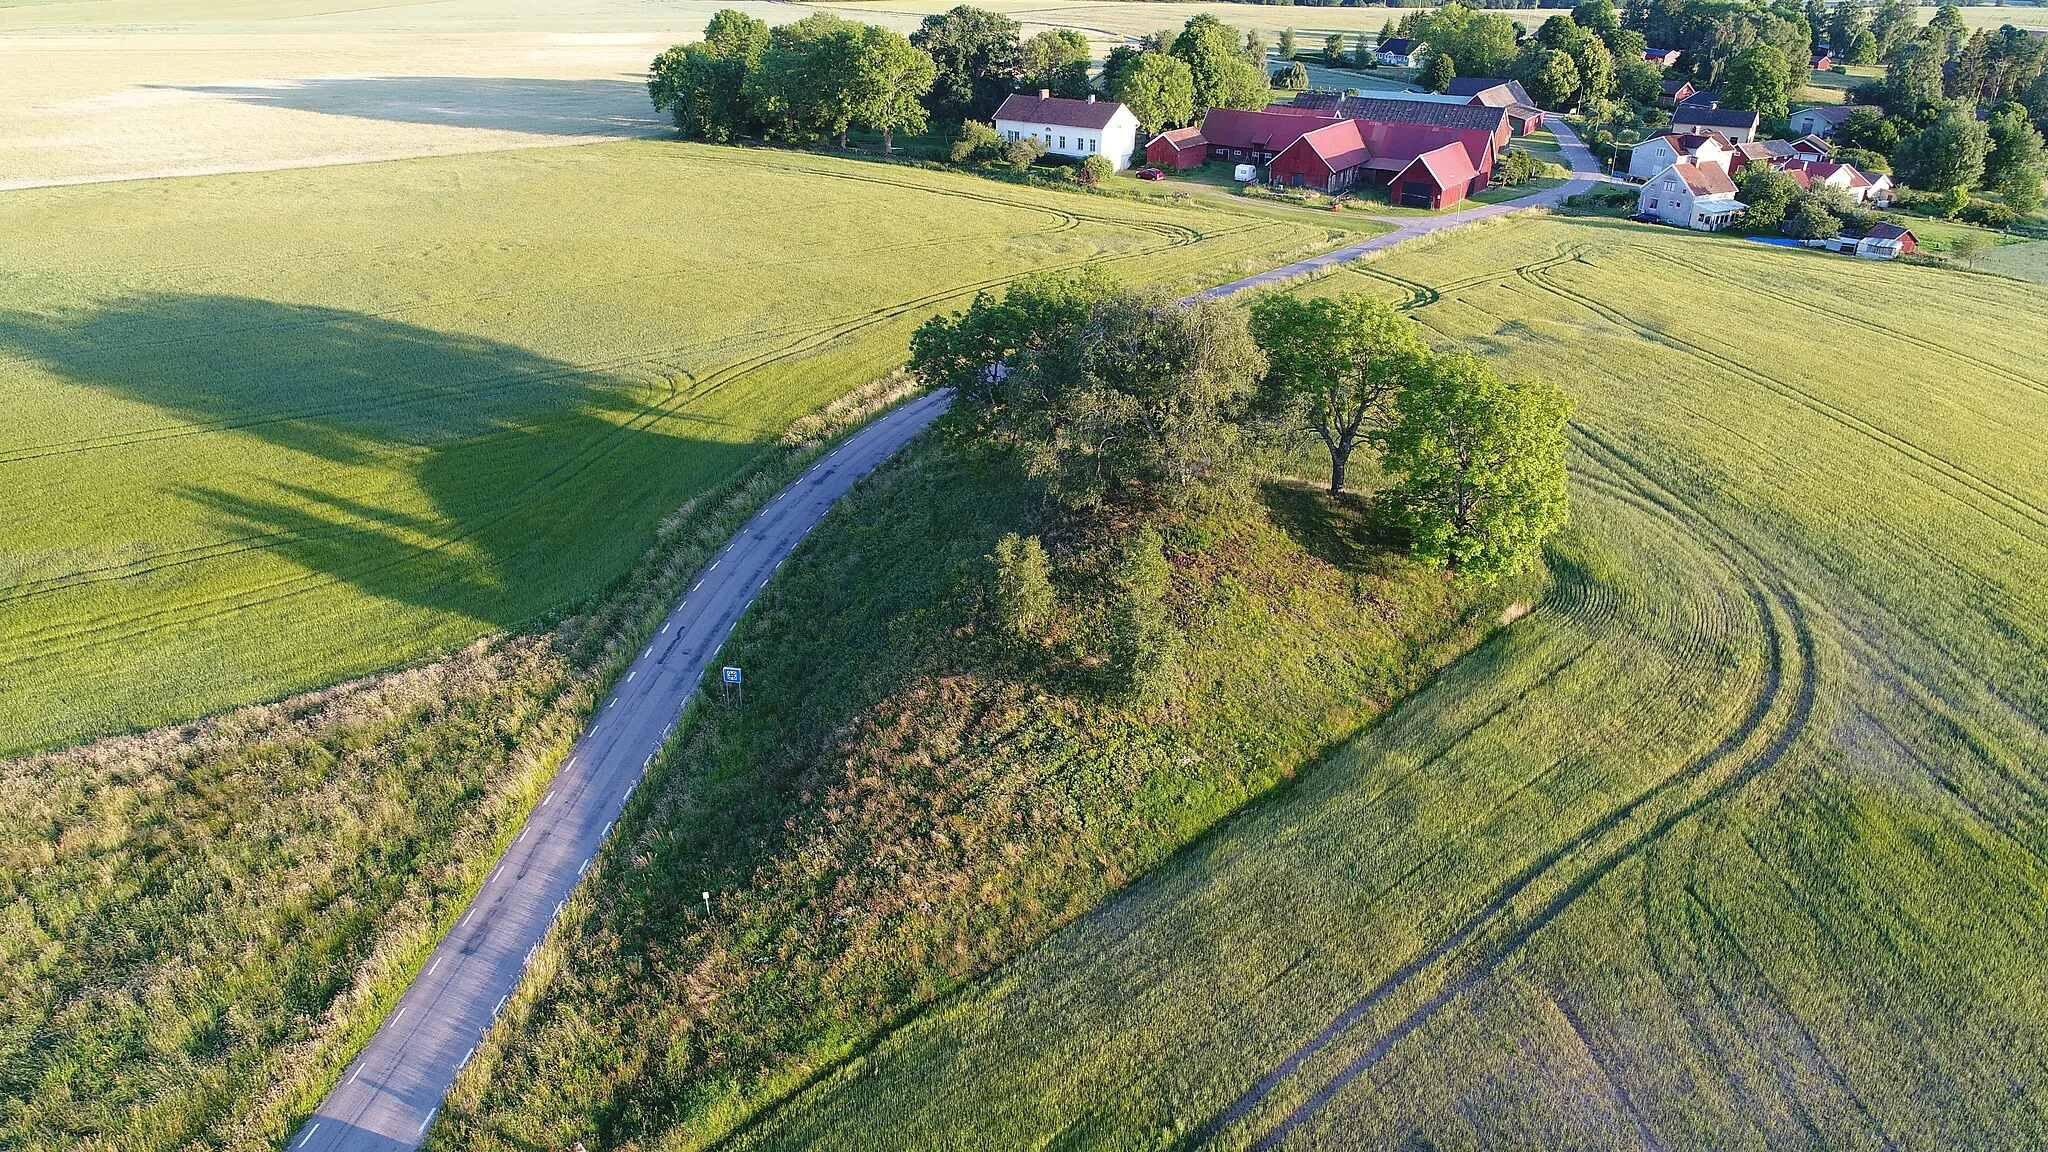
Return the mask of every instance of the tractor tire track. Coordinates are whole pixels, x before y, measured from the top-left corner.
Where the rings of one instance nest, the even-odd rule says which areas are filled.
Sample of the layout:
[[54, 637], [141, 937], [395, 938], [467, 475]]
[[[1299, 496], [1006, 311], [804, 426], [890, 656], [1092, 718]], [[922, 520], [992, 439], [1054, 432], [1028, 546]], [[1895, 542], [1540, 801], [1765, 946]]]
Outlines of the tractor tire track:
[[[1375, 1008], [1412, 984], [1418, 976], [1449, 961], [1462, 947], [1507, 913], [1518, 897], [1660, 799], [1703, 782], [1705, 789], [1569, 879], [1539, 910], [1473, 966], [1395, 1024], [1358, 1057], [1289, 1112], [1280, 1124], [1252, 1145], [1260, 1150], [1277, 1146], [1441, 1008], [1489, 976], [1596, 883], [1697, 812], [1728, 797], [1778, 761], [1806, 726], [1817, 688], [1812, 637], [1796, 597], [1777, 584], [1750, 571], [1762, 561], [1731, 536], [1703, 528], [1686, 513], [1694, 511], [1638, 471], [1596, 435], [1575, 427], [1575, 439], [1590, 458], [1619, 474], [1668, 520], [1691, 536], [1744, 584], [1764, 642], [1764, 672], [1743, 718], [1710, 749], [1531, 862], [1436, 947], [1397, 970], [1238, 1099], [1203, 1130], [1194, 1143], [1211, 1143], [1233, 1124], [1246, 1119], [1311, 1057], [1333, 1044]], [[1741, 752], [1760, 738], [1766, 741], [1763, 749], [1716, 779], [1717, 771], [1740, 759]], [[1785, 701], [1788, 671], [1798, 677], [1791, 702]]]
[[1983, 505], [1999, 506], [2037, 528], [2048, 529], [2048, 510], [1966, 469], [1953, 465], [1907, 440], [1843, 410], [1816, 395], [1664, 329], [1645, 324], [1612, 307], [1560, 285], [1536, 270], [1523, 275], [1529, 283], [1595, 313], [1651, 342], [1661, 344], [1711, 363], [1727, 372], [1772, 391], [1853, 432], [1868, 438], [1919, 464], [1924, 470], [1949, 481], [1948, 493], [1957, 503], [1993, 520], [2000, 519]]

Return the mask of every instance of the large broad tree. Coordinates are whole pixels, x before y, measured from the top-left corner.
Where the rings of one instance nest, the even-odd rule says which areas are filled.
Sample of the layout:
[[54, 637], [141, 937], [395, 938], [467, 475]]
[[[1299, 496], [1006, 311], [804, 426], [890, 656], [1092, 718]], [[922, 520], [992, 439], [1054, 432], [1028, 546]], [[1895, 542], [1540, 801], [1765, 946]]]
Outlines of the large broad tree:
[[1961, 102], [1946, 105], [1926, 127], [1903, 141], [1893, 155], [1894, 166], [1903, 183], [1935, 193], [1968, 188], [1978, 183], [1984, 173], [1984, 163], [1990, 149], [1990, 135], [1985, 125], [1977, 119], [1974, 108]]
[[1171, 54], [1187, 63], [1190, 70], [1196, 104], [1200, 108], [1256, 109], [1265, 105], [1269, 92], [1268, 78], [1263, 68], [1244, 59], [1239, 35], [1235, 29], [1205, 12], [1190, 19], [1173, 42]]
[[1746, 206], [1745, 221], [1749, 227], [1758, 230], [1772, 230], [1780, 228], [1785, 222], [1788, 212], [1801, 191], [1791, 176], [1764, 165], [1752, 164], [1744, 167], [1736, 178], [1740, 201]]
[[1732, 60], [1719, 90], [1724, 107], [1756, 112], [1763, 124], [1775, 127], [1783, 125], [1789, 116], [1789, 100], [1786, 58], [1778, 48], [1767, 44], [1759, 44], [1743, 51]]
[[1568, 514], [1564, 430], [1572, 405], [1555, 385], [1502, 378], [1475, 355], [1456, 352], [1436, 355], [1396, 397], [1394, 422], [1380, 437], [1383, 467], [1401, 478], [1392, 494], [1411, 534], [1411, 554], [1420, 561], [1448, 568], [1462, 579], [1485, 581], [1522, 569], [1536, 557], [1544, 540], [1565, 523]]
[[2040, 207], [2043, 198], [2044, 162], [2044, 143], [2023, 106], [2007, 103], [1995, 110], [1987, 125], [1991, 144], [1985, 160], [1984, 183], [1987, 188], [1998, 193], [2007, 205], [2020, 215], [2028, 215]]
[[895, 132], [917, 133], [926, 130], [929, 115], [923, 103], [934, 82], [937, 70], [931, 58], [900, 34], [878, 26], [865, 27], [858, 57], [854, 118], [859, 124], [883, 134], [884, 154], [892, 151]]
[[1186, 62], [1176, 57], [1154, 53], [1137, 53], [1127, 66], [1104, 75], [1110, 97], [1125, 104], [1137, 118], [1147, 137], [1162, 130], [1192, 123], [1198, 114], [1191, 70]]
[[1459, 75], [1478, 77], [1503, 77], [1515, 60], [1520, 32], [1519, 24], [1503, 13], [1482, 11], [1462, 2], [1454, 2], [1429, 15], [1418, 18], [1417, 27], [1421, 38], [1437, 51], [1450, 57]]
[[1015, 90], [1020, 71], [1019, 25], [1014, 19], [965, 4], [925, 18], [909, 40], [932, 57], [938, 72], [926, 106], [940, 122], [989, 119], [1006, 96]]
[[649, 92], [657, 111], [670, 111], [679, 129], [686, 135], [724, 142], [751, 129], [751, 113], [743, 88], [749, 72], [757, 66], [771, 39], [768, 25], [733, 9], [718, 11], [708, 23], [703, 41], [674, 47], [658, 56], [650, 70]]
[[1097, 271], [1074, 276], [1042, 275], [1019, 279], [1000, 302], [982, 295], [962, 314], [932, 319], [913, 338], [910, 368], [923, 382], [955, 388], [988, 436], [1013, 446], [1055, 497], [1073, 508], [1167, 500], [1237, 473], [1238, 421], [1266, 364], [1240, 308], [1213, 300], [1184, 305], [1164, 293], [1125, 289]]
[[1547, 47], [1539, 41], [1532, 40], [1525, 44], [1512, 72], [1539, 107], [1553, 109], [1570, 109], [1575, 105], [1580, 81], [1578, 69], [1571, 56], [1564, 51]]
[[748, 76], [745, 89], [755, 114], [771, 138], [806, 144], [822, 137], [837, 137], [842, 145], [859, 106], [860, 65], [866, 26], [820, 11], [795, 22], [774, 28], [758, 66]]
[[1020, 53], [1021, 84], [1026, 91], [1046, 90], [1055, 96], [1076, 99], [1085, 97], [1091, 90], [1089, 71], [1092, 55], [1087, 39], [1078, 31], [1063, 28], [1044, 31], [1022, 43]]
[[1289, 294], [1275, 294], [1260, 301], [1251, 312], [1251, 328], [1269, 361], [1256, 399], [1260, 413], [1288, 428], [1306, 428], [1318, 436], [1330, 455], [1329, 492], [1334, 496], [1345, 491], [1348, 465], [1355, 450], [1371, 435], [1383, 429], [1392, 415], [1394, 397], [1422, 367], [1429, 353], [1412, 323], [1383, 301], [1366, 294], [1306, 300]]

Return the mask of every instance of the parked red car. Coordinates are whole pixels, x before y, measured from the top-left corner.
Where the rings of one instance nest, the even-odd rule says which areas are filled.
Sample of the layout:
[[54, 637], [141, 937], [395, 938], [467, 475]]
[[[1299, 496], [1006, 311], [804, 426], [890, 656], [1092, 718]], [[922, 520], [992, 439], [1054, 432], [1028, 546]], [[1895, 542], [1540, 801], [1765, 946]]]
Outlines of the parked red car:
[[1163, 170], [1155, 167], [1148, 167], [1137, 170], [1134, 174], [1138, 179], [1154, 181], [1164, 179], [1166, 174]]

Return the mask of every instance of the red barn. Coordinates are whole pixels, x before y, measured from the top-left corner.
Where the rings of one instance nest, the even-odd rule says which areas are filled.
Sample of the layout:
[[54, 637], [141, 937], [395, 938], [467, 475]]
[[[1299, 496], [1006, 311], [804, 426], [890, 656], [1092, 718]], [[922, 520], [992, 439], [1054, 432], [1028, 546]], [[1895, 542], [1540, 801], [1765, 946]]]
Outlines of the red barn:
[[1394, 177], [1389, 188], [1389, 200], [1402, 206], [1438, 209], [1447, 207], [1485, 189], [1490, 179], [1490, 170], [1475, 169], [1471, 153], [1464, 144], [1453, 142], [1419, 155]]
[[[1425, 198], [1430, 208], [1454, 204], [1484, 187], [1510, 130], [1504, 110], [1482, 106], [1382, 99], [1344, 100], [1342, 107], [1372, 114], [1322, 126], [1300, 137], [1269, 164], [1270, 175], [1277, 182], [1329, 192], [1340, 192], [1362, 182], [1393, 186], [1389, 198], [1400, 204], [1411, 198], [1406, 183], [1415, 185], [1414, 196]], [[1462, 156], [1455, 156], [1445, 148], [1455, 148]], [[1418, 159], [1431, 157], [1418, 167]]]
[[1305, 110], [1281, 110], [1281, 105], [1258, 111], [1215, 108], [1206, 113], [1199, 134], [1206, 140], [1209, 158], [1232, 163], [1267, 163], [1305, 134], [1334, 119], [1334, 112], [1311, 113]]
[[1199, 167], [1207, 160], [1209, 142], [1200, 129], [1192, 126], [1162, 132], [1149, 141], [1146, 148], [1146, 157], [1149, 164], [1163, 169], [1178, 170]]

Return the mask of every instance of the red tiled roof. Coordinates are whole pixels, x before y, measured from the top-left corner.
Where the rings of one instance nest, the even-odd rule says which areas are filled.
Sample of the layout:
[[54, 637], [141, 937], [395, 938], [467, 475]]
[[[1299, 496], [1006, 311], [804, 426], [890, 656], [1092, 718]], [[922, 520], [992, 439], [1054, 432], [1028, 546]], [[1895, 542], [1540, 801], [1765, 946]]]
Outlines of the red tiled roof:
[[1479, 174], [1467, 149], [1455, 141], [1419, 155], [1396, 178], [1397, 182], [1407, 175], [1408, 170], [1420, 166], [1428, 173], [1439, 189], [1448, 190], [1468, 185]]
[[995, 119], [1094, 129], [1104, 128], [1118, 111], [1125, 107], [1118, 102], [1011, 94], [995, 113]]
[[1305, 134], [1331, 122], [1327, 116], [1315, 116], [1299, 113], [1277, 113], [1269, 111], [1250, 111], [1216, 108], [1205, 115], [1199, 131], [1212, 146], [1240, 149], [1251, 149], [1278, 153]]
[[1702, 195], [1734, 195], [1738, 190], [1726, 172], [1716, 165], [1701, 166], [1686, 162], [1673, 165], [1677, 174], [1694, 193]]
[[1362, 122], [1346, 119], [1327, 124], [1300, 137], [1301, 144], [1314, 150], [1333, 173], [1364, 164], [1372, 156]]
[[1154, 140], [1163, 139], [1177, 147], [1186, 147], [1198, 145], [1206, 145], [1208, 141], [1199, 127], [1190, 126], [1164, 131], [1153, 138]]

